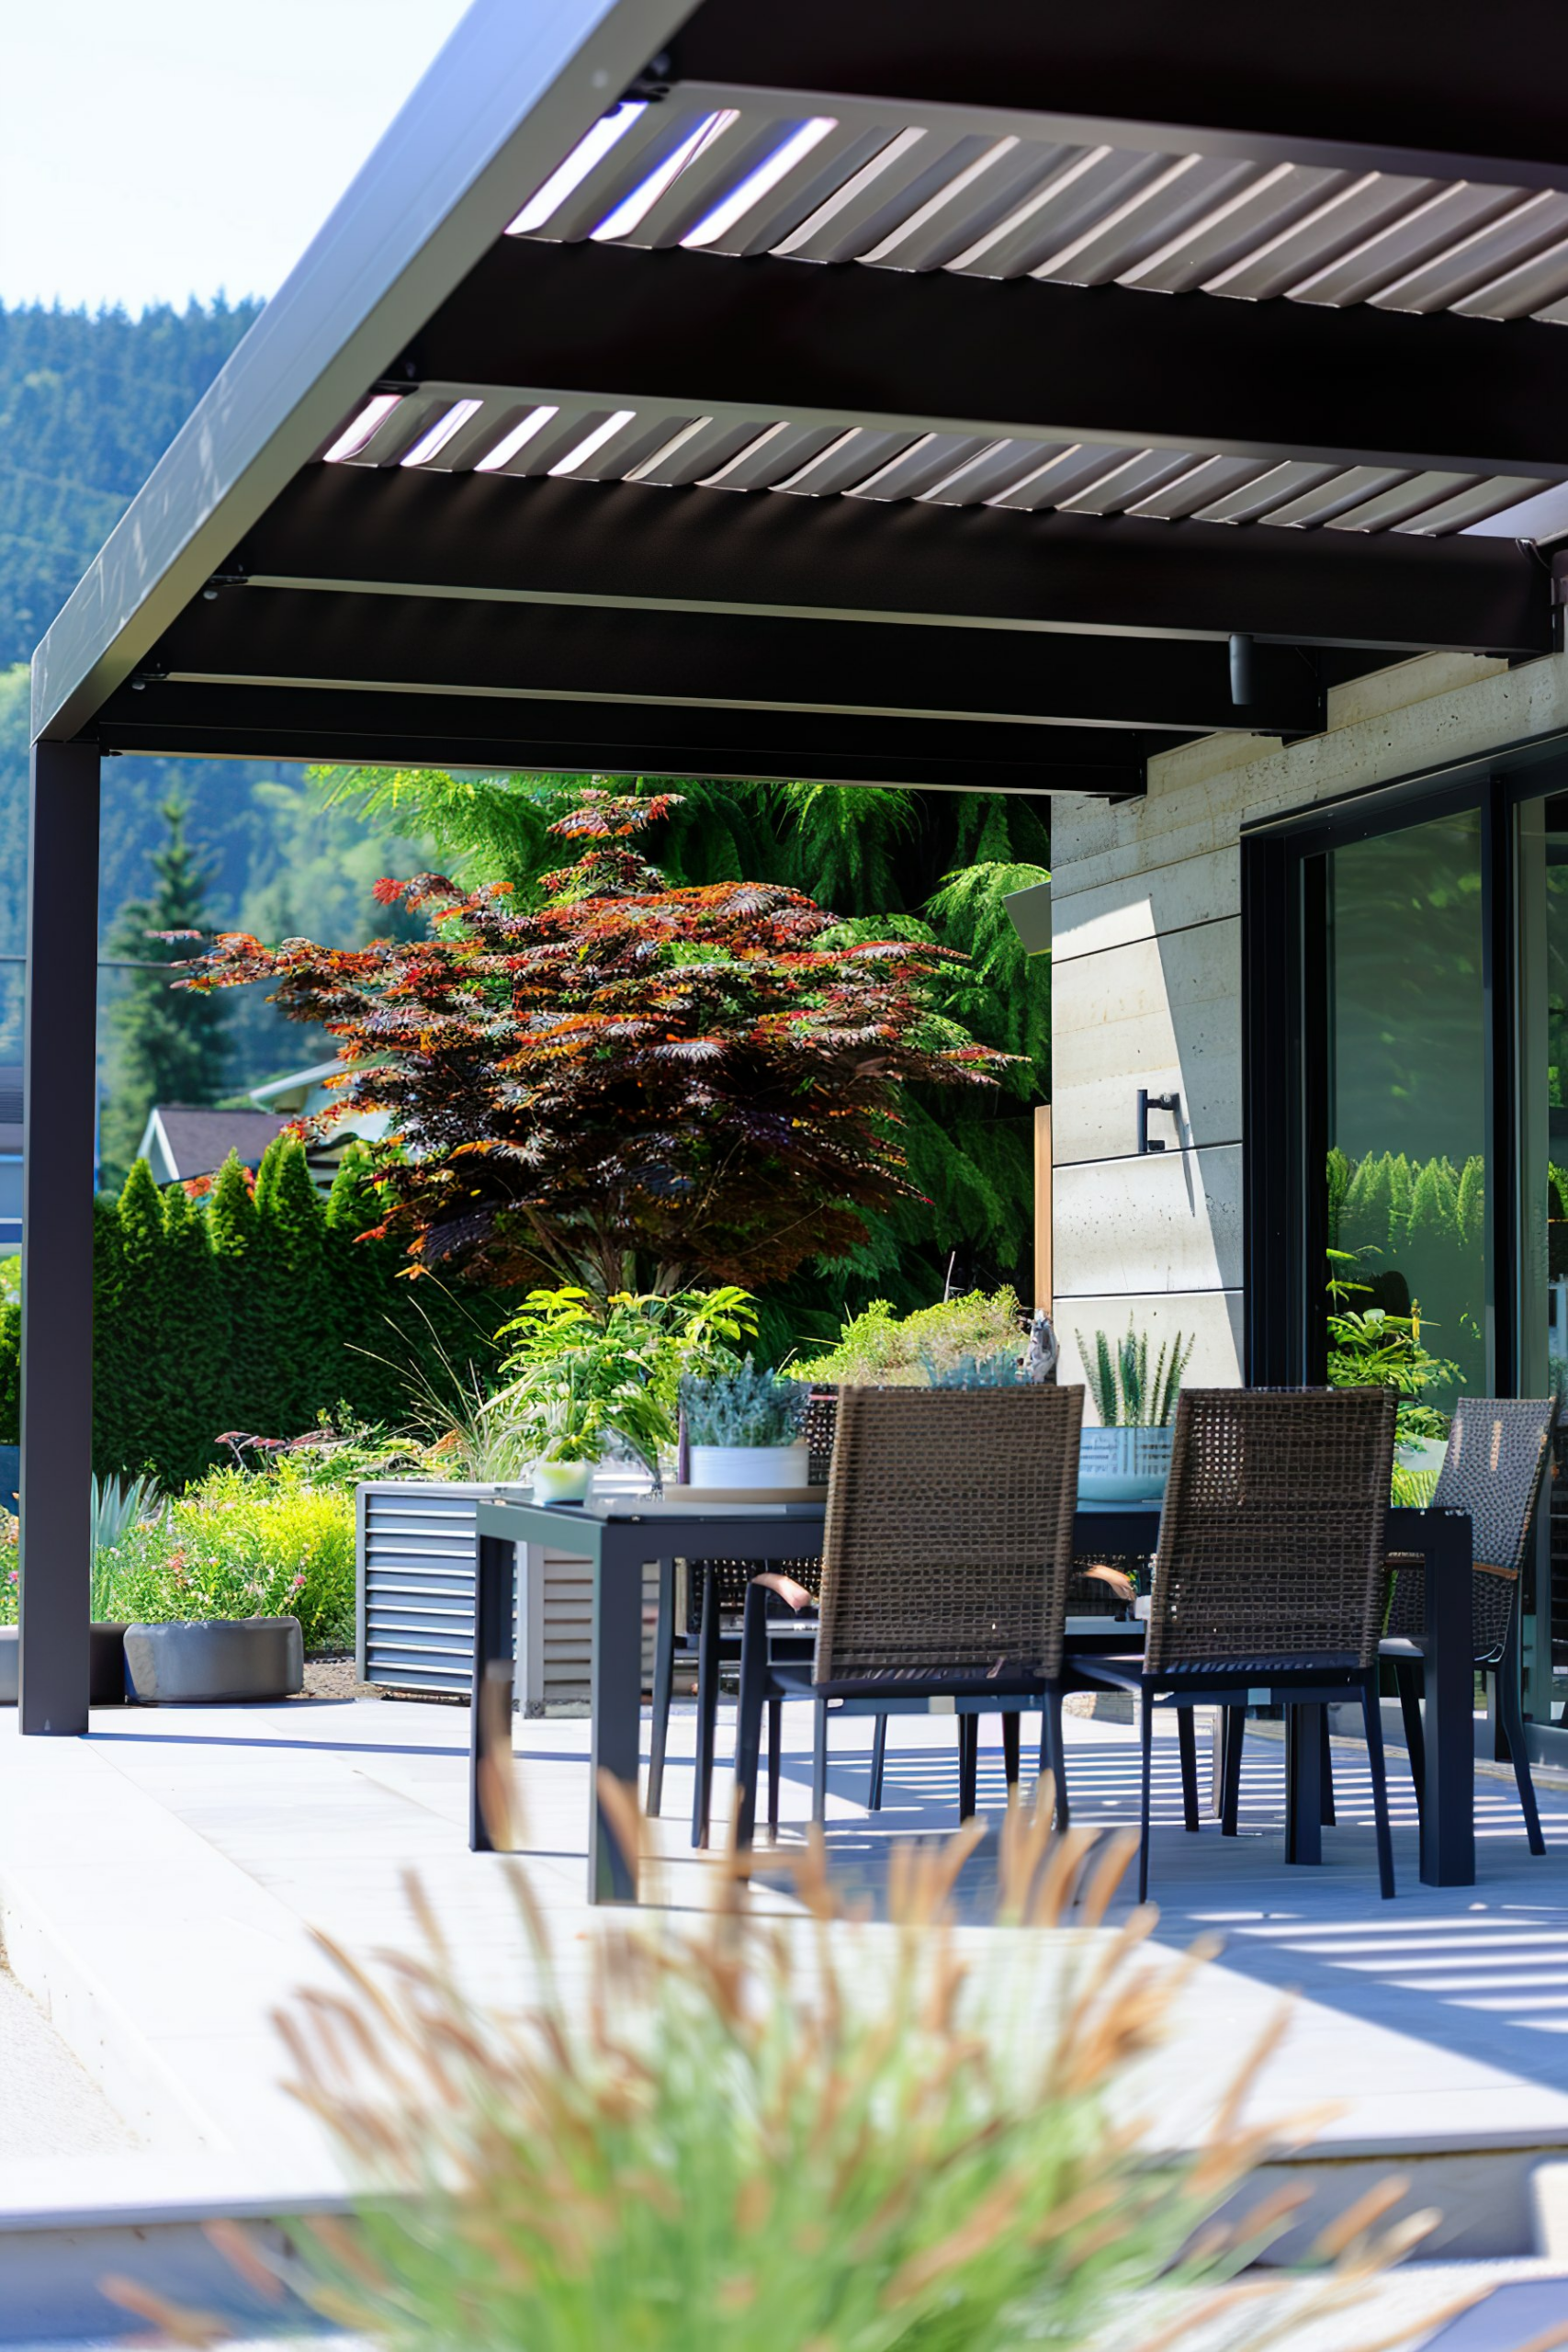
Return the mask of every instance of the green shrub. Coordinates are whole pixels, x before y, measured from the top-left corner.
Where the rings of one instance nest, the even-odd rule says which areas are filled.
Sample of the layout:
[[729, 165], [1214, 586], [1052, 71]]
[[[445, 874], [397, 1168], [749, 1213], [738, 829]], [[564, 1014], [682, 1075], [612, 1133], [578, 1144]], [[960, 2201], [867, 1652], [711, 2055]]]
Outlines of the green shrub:
[[934, 1370], [943, 1371], [968, 1358], [981, 1360], [1007, 1352], [1016, 1357], [1022, 1350], [1021, 1310], [1015, 1292], [1005, 1286], [989, 1295], [976, 1290], [898, 1318], [889, 1302], [878, 1300], [843, 1327], [838, 1345], [824, 1355], [791, 1367], [797, 1378], [823, 1383], [924, 1385]]
[[300, 1619], [307, 1648], [346, 1646], [353, 1639], [355, 1592], [355, 1517], [352, 1493], [311, 1481], [306, 1469], [286, 1453], [263, 1474], [220, 1468], [173, 1502], [161, 1519], [132, 1529], [113, 1551], [98, 1554], [96, 1579], [104, 1613], [129, 1621], [161, 1622], [289, 1614]]
[[679, 1400], [689, 1442], [697, 1446], [775, 1448], [794, 1445], [800, 1436], [808, 1400], [807, 1388], [798, 1381], [754, 1365], [749, 1354], [742, 1366], [729, 1373], [682, 1374], [679, 1385]]

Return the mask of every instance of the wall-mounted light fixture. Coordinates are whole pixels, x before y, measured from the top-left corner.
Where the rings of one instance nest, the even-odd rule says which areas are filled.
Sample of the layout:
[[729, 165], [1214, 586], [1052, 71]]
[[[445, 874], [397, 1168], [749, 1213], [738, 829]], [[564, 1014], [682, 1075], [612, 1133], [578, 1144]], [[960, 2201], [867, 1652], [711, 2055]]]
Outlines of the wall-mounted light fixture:
[[1164, 1151], [1168, 1148], [1163, 1140], [1151, 1138], [1148, 1132], [1148, 1118], [1151, 1111], [1167, 1111], [1175, 1118], [1179, 1117], [1180, 1098], [1178, 1092], [1154, 1096], [1145, 1088], [1138, 1091], [1137, 1150], [1140, 1156]]

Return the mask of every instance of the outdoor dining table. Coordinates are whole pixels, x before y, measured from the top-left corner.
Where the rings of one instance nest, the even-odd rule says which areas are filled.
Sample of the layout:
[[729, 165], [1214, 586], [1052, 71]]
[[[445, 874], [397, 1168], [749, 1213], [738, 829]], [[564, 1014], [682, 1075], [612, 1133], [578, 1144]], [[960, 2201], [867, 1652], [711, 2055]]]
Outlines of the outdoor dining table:
[[[637, 1857], [625, 1854], [600, 1795], [601, 1774], [636, 1789], [640, 1758], [644, 1566], [694, 1556], [785, 1563], [819, 1557], [826, 1506], [821, 1490], [806, 1490], [798, 1501], [745, 1506], [621, 1495], [594, 1505], [541, 1505], [499, 1498], [479, 1501], [470, 1759], [470, 1849], [494, 1849], [480, 1800], [480, 1760], [490, 1724], [511, 1723], [515, 1655], [516, 1570], [520, 1546], [583, 1558], [592, 1569], [588, 1900], [592, 1904], [637, 1901]], [[1420, 1878], [1430, 1885], [1473, 1883], [1473, 1671], [1471, 1622], [1472, 1528], [1464, 1512], [1394, 1508], [1387, 1515], [1388, 1549], [1425, 1559], [1426, 1770], [1420, 1845]], [[1320, 1860], [1323, 1795], [1319, 1710], [1294, 1708], [1287, 1858], [1304, 1863]], [[1074, 1527], [1078, 1556], [1145, 1557], [1156, 1548], [1160, 1511], [1157, 1504], [1079, 1504]], [[1074, 1615], [1067, 1620], [1066, 1654], [1128, 1650], [1144, 1640], [1142, 1625], [1114, 1618]]]

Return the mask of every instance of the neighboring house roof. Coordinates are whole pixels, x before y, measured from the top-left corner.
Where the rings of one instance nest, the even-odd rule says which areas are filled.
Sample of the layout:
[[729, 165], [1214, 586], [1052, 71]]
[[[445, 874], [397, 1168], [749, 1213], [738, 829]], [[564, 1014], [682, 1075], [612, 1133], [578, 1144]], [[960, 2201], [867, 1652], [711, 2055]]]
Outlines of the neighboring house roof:
[[269, 1143], [291, 1123], [287, 1118], [257, 1110], [220, 1109], [209, 1106], [157, 1105], [150, 1114], [138, 1153], [148, 1159], [156, 1181], [164, 1183], [216, 1173], [232, 1150], [244, 1167], [257, 1167]]

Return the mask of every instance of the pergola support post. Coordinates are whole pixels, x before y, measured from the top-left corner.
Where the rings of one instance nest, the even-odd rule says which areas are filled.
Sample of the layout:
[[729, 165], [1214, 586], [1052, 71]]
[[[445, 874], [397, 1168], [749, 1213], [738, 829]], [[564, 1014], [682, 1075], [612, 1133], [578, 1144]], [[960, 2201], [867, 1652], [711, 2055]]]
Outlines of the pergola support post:
[[88, 1725], [92, 1524], [93, 1202], [96, 1102], [96, 943], [100, 757], [97, 745], [41, 741], [32, 751], [25, 1052], [25, 1142], [21, 1383], [20, 1728], [24, 1734], [80, 1735]]

